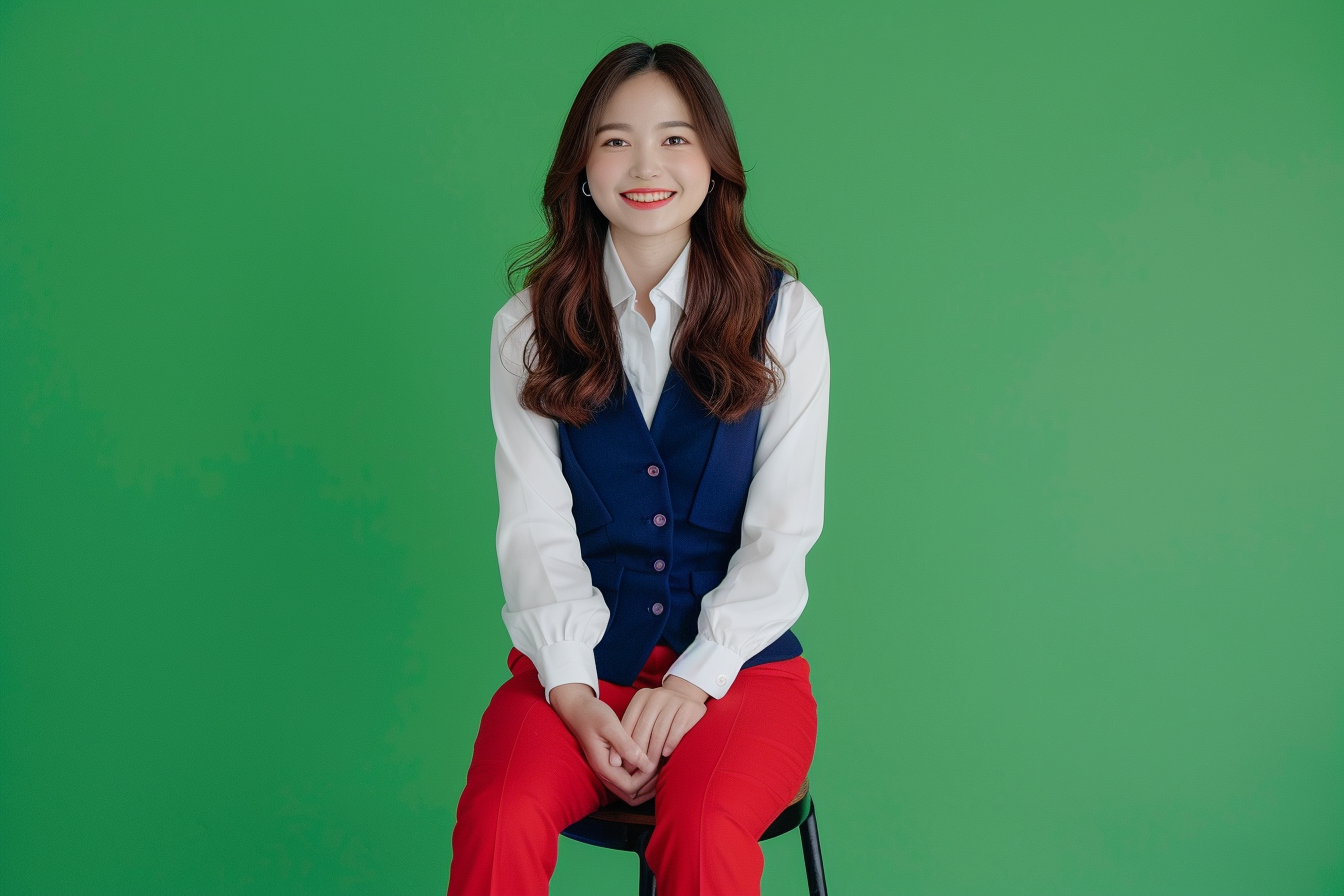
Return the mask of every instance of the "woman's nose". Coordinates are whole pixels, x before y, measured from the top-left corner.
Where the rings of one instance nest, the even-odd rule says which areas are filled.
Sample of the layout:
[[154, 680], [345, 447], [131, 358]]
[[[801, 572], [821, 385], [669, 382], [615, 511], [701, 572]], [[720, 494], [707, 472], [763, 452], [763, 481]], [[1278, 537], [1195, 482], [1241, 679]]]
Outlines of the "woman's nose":
[[653, 151], [640, 149], [636, 151], [632, 160], [631, 172], [632, 176], [647, 179], [657, 175], [660, 171], [660, 165]]

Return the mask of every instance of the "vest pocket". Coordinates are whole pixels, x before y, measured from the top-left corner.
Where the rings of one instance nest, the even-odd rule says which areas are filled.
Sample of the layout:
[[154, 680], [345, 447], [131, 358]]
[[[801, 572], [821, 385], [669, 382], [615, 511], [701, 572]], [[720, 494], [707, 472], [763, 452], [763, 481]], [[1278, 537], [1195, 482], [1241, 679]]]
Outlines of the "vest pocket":
[[591, 559], [585, 561], [589, 568], [593, 585], [602, 592], [610, 611], [614, 613], [618, 605], [620, 584], [624, 568], [615, 562]]
[[568, 436], [567, 427], [563, 424], [560, 428], [560, 438], [562, 471], [570, 488], [572, 499], [572, 515], [578, 535], [611, 523], [613, 519], [573, 452]]

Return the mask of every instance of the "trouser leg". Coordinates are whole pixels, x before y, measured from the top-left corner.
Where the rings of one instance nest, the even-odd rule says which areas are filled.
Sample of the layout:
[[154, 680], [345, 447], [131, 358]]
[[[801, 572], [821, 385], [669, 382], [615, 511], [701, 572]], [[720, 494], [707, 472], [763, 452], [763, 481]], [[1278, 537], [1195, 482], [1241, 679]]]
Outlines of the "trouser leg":
[[[578, 741], [546, 700], [534, 664], [514, 648], [508, 657], [513, 676], [496, 691], [483, 715], [453, 831], [448, 896], [545, 896], [558, 859], [559, 831], [610, 801], [613, 796], [592, 770]], [[622, 716], [634, 690], [601, 682], [602, 698]]]
[[764, 861], [759, 836], [796, 795], [811, 765], [817, 736], [817, 707], [811, 691], [809, 665], [802, 656], [743, 669], [723, 699], [708, 701], [706, 715], [688, 732], [663, 766], [656, 785], [656, 823], [646, 854], [661, 896], [759, 896]]

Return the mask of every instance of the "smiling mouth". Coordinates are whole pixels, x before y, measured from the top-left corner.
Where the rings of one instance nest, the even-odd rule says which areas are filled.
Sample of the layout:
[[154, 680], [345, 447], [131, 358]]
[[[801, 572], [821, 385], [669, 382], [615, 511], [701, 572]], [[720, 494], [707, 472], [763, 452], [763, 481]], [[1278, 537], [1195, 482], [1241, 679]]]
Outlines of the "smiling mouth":
[[636, 202], [655, 202], [664, 200], [670, 198], [676, 194], [675, 191], [639, 191], [635, 192], [620, 193], [623, 197]]

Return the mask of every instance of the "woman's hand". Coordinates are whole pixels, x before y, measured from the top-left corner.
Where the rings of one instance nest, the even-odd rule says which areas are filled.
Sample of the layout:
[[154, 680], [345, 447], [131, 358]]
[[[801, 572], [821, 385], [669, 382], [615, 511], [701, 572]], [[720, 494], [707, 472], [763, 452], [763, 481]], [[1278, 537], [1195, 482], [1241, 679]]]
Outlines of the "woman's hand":
[[596, 696], [590, 686], [580, 683], [565, 683], [551, 689], [551, 705], [579, 742], [591, 767], [608, 788], [631, 806], [639, 805], [654, 796], [652, 782], [657, 778], [658, 762], [650, 758], [645, 749], [636, 744], [611, 708]]
[[[707, 692], [688, 681], [677, 676], [667, 676], [662, 687], [638, 689], [628, 706], [621, 723], [625, 731], [629, 733], [634, 744], [648, 755], [665, 758], [671, 754], [683, 737], [706, 713], [705, 703], [709, 697]], [[652, 794], [656, 775], [642, 788]], [[613, 763], [621, 760], [614, 750], [608, 756]]]

